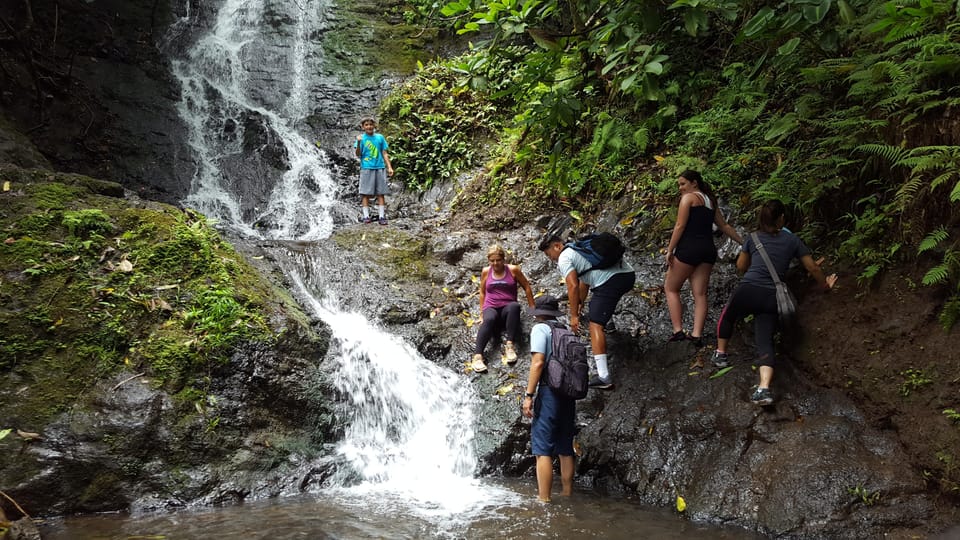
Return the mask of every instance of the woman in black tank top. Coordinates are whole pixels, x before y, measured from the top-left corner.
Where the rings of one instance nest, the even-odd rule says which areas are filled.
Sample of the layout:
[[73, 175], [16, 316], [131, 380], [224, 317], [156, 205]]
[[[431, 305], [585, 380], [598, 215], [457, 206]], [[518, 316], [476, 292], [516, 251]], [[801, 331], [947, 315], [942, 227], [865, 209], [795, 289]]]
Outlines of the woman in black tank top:
[[[734, 228], [727, 223], [716, 207], [716, 198], [698, 171], [687, 170], [677, 179], [681, 197], [676, 222], [666, 253], [667, 270], [664, 283], [664, 289], [674, 332], [669, 341], [692, 339], [701, 347], [704, 327], [708, 308], [707, 295], [710, 274], [717, 257], [717, 253], [712, 234], [714, 223], [722, 233], [741, 244], [742, 240]], [[695, 308], [692, 334], [688, 336], [682, 327], [683, 307], [680, 297], [681, 286], [689, 280], [694, 298]]]

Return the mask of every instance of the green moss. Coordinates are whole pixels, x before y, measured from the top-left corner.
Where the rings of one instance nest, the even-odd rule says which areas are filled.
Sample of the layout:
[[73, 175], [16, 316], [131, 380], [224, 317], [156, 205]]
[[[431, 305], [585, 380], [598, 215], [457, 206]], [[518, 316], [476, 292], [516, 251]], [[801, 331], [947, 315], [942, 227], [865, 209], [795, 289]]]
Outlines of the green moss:
[[0, 376], [10, 375], [25, 390], [0, 395], [0, 406], [6, 421], [25, 426], [40, 425], [51, 416], [82, 403], [88, 389], [100, 379], [124, 369], [143, 371], [160, 386], [176, 390], [206, 376], [211, 366], [226, 360], [243, 340], [272, 341], [274, 337], [263, 319], [273, 305], [292, 307], [292, 302], [277, 298], [271, 288], [200, 215], [157, 204], [149, 209], [134, 208], [112, 195], [116, 185], [81, 176], [32, 171], [0, 166], [0, 172], [14, 183], [14, 190], [0, 194], [0, 225], [14, 241], [0, 244], [0, 329]]
[[357, 0], [343, 6], [333, 29], [324, 35], [323, 46], [325, 58], [324, 68], [348, 86], [364, 87], [372, 81], [382, 80], [385, 74], [411, 74], [419, 62], [425, 63], [435, 54], [423, 46], [436, 36], [436, 30], [407, 24], [398, 17], [388, 16], [389, 6], [370, 0]]
[[84, 189], [73, 186], [69, 186], [55, 182], [37, 185], [32, 191], [38, 209], [49, 210], [60, 210], [66, 207], [67, 203], [75, 199], [83, 193]]

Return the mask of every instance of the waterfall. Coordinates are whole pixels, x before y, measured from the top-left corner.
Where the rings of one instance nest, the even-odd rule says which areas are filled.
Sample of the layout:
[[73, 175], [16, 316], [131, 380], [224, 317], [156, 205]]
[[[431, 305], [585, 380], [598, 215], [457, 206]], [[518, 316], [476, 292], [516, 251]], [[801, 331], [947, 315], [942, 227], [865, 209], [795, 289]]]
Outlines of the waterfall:
[[[180, 113], [187, 126], [197, 165], [191, 192], [185, 204], [201, 211], [237, 233], [254, 238], [274, 238], [321, 241], [332, 233], [330, 210], [337, 190], [325, 155], [294, 129], [308, 113], [312, 72], [317, 73], [315, 45], [309, 41], [323, 17], [321, 2], [269, 0], [225, 0], [209, 33], [200, 37], [184, 58], [174, 62], [174, 71], [181, 83]], [[334, 383], [342, 399], [340, 417], [346, 426], [337, 450], [342, 466], [337, 476], [342, 484], [383, 494], [418, 503], [414, 509], [449, 515], [464, 513], [510, 497], [502, 494], [496, 499], [473, 478], [476, 467], [473, 425], [476, 396], [466, 379], [429, 361], [401, 339], [387, 333], [358, 313], [342, 312], [336, 299], [337, 291], [310, 289], [322, 281], [320, 268], [307, 257], [285, 270], [302, 302], [332, 328], [331, 360], [336, 365]], [[240, 194], [250, 187], [238, 186], [236, 161], [245, 159], [245, 130], [252, 119], [262, 119], [283, 145], [288, 169], [274, 182], [267, 205], [250, 212]], [[290, 80], [271, 97], [251, 80], [264, 69], [262, 62], [283, 63], [283, 71]], [[293, 43], [283, 47], [269, 44], [265, 33], [284, 33]], [[275, 17], [279, 9], [286, 14], [284, 30], [263, 20], [270, 13]]]
[[[319, 26], [326, 3], [258, 0], [226, 0], [217, 13], [212, 29], [192, 46], [184, 58], [173, 60], [173, 72], [182, 87], [178, 110], [188, 129], [188, 144], [195, 154], [196, 169], [186, 204], [219, 221], [223, 226], [253, 238], [294, 238], [308, 241], [327, 237], [333, 228], [329, 209], [335, 203], [336, 185], [330, 173], [328, 156], [295, 128], [309, 110], [309, 78], [316, 55], [310, 40], [310, 29]], [[269, 16], [272, 20], [295, 21], [291, 35], [276, 36], [280, 27], [265, 20]], [[243, 201], [243, 194], [266, 194], [263, 207]], [[260, 133], [250, 130], [262, 130], [270, 143], [251, 149], [251, 140]], [[248, 158], [255, 152], [268, 164], [251, 165]], [[263, 178], [281, 165], [285, 170], [276, 178]], [[278, 88], [263, 89], [269, 82]], [[290, 77], [289, 81], [276, 80], [280, 76]]]
[[365, 489], [389, 492], [424, 503], [435, 509], [440, 508], [458, 512], [475, 505], [482, 496], [473, 477], [477, 462], [474, 450], [474, 408], [477, 397], [466, 379], [427, 360], [402, 339], [387, 333], [360, 314], [338, 311], [334, 294], [320, 300], [310, 293], [297, 272], [287, 270], [295, 289], [311, 310], [331, 327], [335, 352], [332, 356], [337, 365], [334, 384], [344, 398], [339, 416], [348, 424], [337, 450], [347, 469], [340, 471], [340, 482], [359, 477]]

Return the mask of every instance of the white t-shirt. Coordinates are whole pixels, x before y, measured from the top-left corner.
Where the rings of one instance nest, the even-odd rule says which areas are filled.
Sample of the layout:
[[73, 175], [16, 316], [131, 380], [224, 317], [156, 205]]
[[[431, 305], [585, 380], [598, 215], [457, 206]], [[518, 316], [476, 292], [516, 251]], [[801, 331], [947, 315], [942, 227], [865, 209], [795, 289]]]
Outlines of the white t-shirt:
[[[561, 276], [565, 279], [571, 271], [579, 274], [591, 268], [591, 262], [573, 248], [567, 247], [562, 250], [557, 262]], [[619, 273], [634, 272], [633, 267], [623, 258], [619, 264], [609, 268], [603, 269], [595, 269], [579, 276], [580, 281], [589, 285], [591, 289], [600, 286], [613, 276]]]

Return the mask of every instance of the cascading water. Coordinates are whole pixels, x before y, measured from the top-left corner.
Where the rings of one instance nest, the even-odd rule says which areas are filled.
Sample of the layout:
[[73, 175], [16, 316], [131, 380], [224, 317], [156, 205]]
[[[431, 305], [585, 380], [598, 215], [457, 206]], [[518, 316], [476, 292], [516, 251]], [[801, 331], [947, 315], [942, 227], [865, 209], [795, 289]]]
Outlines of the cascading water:
[[[325, 295], [324, 302], [311, 294], [296, 270], [287, 270], [295, 289], [317, 315], [330, 325], [333, 334], [337, 369], [334, 383], [345, 399], [340, 413], [347, 426], [338, 450], [348, 468], [338, 472], [340, 484], [362, 481], [361, 492], [375, 490], [418, 501], [421, 512], [460, 513], [490, 500], [491, 491], [472, 478], [477, 464], [473, 446], [475, 393], [465, 379], [428, 361], [404, 341], [383, 331], [360, 314], [342, 312], [333, 307], [335, 295]], [[300, 258], [300, 264], [310, 268], [309, 258]]]
[[[188, 128], [189, 144], [194, 152], [197, 167], [186, 204], [221, 222], [225, 226], [251, 237], [317, 239], [327, 237], [333, 228], [329, 210], [335, 201], [336, 187], [329, 170], [328, 157], [294, 128], [307, 112], [309, 77], [317, 55], [309, 40], [311, 30], [319, 27], [326, 2], [307, 2], [255, 0], [226, 0], [218, 12], [212, 29], [191, 47], [185, 58], [173, 61], [173, 72], [181, 84], [180, 114]], [[254, 151], [268, 155], [286, 169], [278, 179], [262, 177], [272, 168], [251, 165], [244, 160]], [[274, 74], [287, 74], [289, 81], [272, 81], [277, 87], [271, 92], [261, 90], [265, 81], [256, 79], [268, 64]], [[280, 28], [266, 20], [268, 16], [276, 21], [295, 21], [294, 29], [282, 41], [268, 33]], [[250, 205], [242, 200], [243, 193], [258, 194], [269, 191], [264, 207]], [[264, 132], [271, 148], [262, 145], [252, 151], [249, 147], [258, 130]]]
[[[250, 0], [225, 0], [209, 33], [201, 37], [185, 58], [174, 63], [174, 70], [182, 85], [180, 112], [188, 126], [198, 165], [192, 191], [185, 204], [201, 211], [237, 233], [255, 238], [322, 240], [333, 230], [329, 211], [337, 191], [324, 155], [293, 128], [306, 116], [310, 73], [319, 71], [308, 64], [311, 46], [308, 37], [315, 32], [325, 6], [317, 2]], [[344, 465], [337, 474], [341, 485], [357, 484], [352, 490], [371, 490], [418, 502], [414, 510], [448, 515], [482, 507], [486, 501], [510, 499], [509, 493], [491, 497], [491, 490], [472, 478], [477, 464], [473, 444], [473, 390], [464, 379], [429, 362], [403, 341], [382, 331], [359, 314], [342, 312], [337, 306], [335, 291], [312, 290], [303, 282], [322, 283], [319, 267], [305, 258], [286, 271], [302, 300], [332, 328], [336, 386], [344, 398], [341, 415], [347, 426], [338, 450]], [[250, 118], [263, 118], [282, 143], [289, 168], [276, 183], [266, 207], [246, 216], [230, 163], [244, 158], [244, 127]], [[270, 103], [251, 82], [263, 61], [286, 62], [289, 94], [281, 103]], [[265, 32], [279, 32], [263, 20], [269, 12], [276, 21], [279, 9], [289, 16], [293, 45], [282, 49], [266, 43]]]

